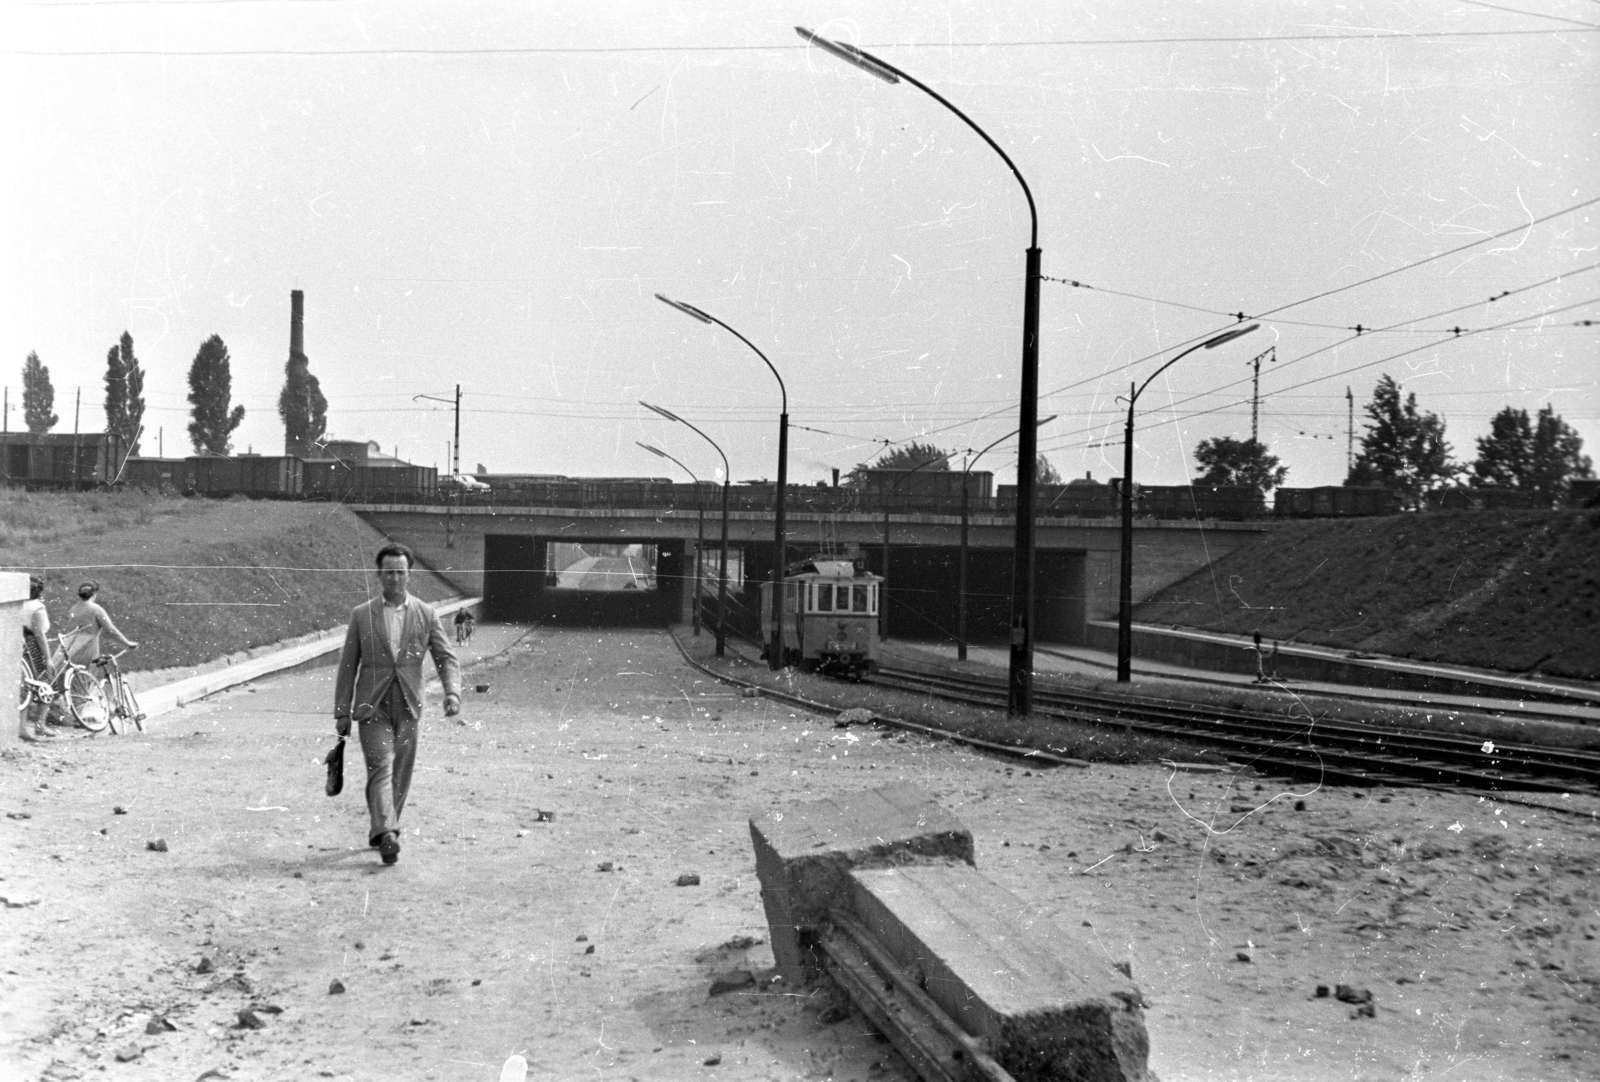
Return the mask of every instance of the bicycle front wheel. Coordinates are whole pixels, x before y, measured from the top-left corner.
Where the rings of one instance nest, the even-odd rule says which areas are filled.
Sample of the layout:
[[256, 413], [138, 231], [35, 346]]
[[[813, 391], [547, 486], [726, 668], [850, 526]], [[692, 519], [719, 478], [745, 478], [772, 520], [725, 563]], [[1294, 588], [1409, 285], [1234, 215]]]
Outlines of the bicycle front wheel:
[[110, 712], [104, 688], [86, 669], [74, 669], [67, 680], [68, 708], [79, 725], [93, 733], [100, 733], [106, 729]]

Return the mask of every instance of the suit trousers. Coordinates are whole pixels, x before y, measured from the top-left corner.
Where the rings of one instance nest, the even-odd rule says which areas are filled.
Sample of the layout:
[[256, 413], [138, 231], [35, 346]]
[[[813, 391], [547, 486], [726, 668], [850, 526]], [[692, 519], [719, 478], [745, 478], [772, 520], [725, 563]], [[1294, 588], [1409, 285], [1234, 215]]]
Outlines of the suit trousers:
[[375, 844], [382, 833], [400, 831], [399, 820], [407, 798], [416, 756], [418, 732], [418, 718], [410, 714], [398, 682], [393, 682], [383, 694], [372, 717], [360, 722], [359, 734], [367, 772], [366, 799], [370, 817], [369, 844]]

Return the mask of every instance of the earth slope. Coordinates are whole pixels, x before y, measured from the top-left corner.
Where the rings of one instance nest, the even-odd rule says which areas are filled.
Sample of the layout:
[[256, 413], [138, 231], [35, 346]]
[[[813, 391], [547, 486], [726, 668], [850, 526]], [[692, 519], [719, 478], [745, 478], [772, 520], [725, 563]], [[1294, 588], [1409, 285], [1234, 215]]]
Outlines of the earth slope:
[[1286, 522], [1137, 606], [1136, 620], [1244, 634], [1259, 630], [1266, 637], [1457, 664], [1591, 680], [1600, 679], [1600, 512], [1520, 512], [1446, 512], [1354, 520]]

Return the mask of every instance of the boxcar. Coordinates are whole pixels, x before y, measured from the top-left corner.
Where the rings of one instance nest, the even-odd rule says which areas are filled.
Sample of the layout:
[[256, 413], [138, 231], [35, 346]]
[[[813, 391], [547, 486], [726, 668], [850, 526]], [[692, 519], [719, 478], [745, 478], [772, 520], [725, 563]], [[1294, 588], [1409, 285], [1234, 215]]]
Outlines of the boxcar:
[[[883, 578], [866, 571], [861, 561], [819, 560], [806, 562], [783, 579], [781, 597], [781, 642], [782, 664], [854, 677], [870, 672], [877, 666], [879, 595]], [[764, 643], [770, 648], [773, 625], [772, 583], [761, 584], [761, 624]]]

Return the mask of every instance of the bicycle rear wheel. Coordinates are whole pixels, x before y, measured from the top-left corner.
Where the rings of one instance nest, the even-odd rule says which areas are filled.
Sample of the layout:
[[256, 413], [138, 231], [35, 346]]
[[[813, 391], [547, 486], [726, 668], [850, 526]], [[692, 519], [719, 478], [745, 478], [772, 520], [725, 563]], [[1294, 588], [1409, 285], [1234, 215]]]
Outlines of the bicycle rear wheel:
[[103, 732], [108, 726], [110, 712], [104, 689], [86, 669], [72, 669], [67, 681], [68, 708], [79, 725], [93, 733]]

